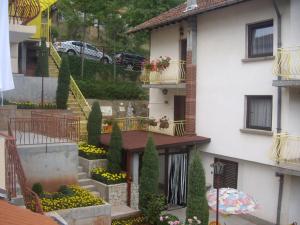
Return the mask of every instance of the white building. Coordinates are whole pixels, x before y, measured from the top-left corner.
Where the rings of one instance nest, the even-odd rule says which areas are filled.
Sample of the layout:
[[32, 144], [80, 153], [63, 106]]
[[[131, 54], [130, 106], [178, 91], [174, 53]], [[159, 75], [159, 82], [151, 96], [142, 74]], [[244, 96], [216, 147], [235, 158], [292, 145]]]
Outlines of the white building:
[[[186, 134], [195, 134], [211, 138], [211, 143], [197, 147], [201, 152], [206, 174], [207, 183], [213, 185], [214, 181], [210, 164], [219, 159], [226, 164], [222, 182], [223, 186], [236, 188], [250, 194], [257, 200], [259, 207], [251, 217], [264, 224], [290, 224], [295, 221], [300, 223], [300, 87], [300, 48], [295, 46], [300, 46], [300, 0], [204, 0], [190, 1], [186, 3], [195, 6], [188, 8], [185, 3], [132, 29], [131, 33], [146, 29], [151, 32], [151, 61], [165, 55], [172, 59], [169, 67], [162, 72], [148, 72], [143, 75], [144, 85], [150, 89], [150, 117], [159, 118], [166, 116], [171, 120], [186, 120]], [[186, 65], [177, 61], [187, 59]]]

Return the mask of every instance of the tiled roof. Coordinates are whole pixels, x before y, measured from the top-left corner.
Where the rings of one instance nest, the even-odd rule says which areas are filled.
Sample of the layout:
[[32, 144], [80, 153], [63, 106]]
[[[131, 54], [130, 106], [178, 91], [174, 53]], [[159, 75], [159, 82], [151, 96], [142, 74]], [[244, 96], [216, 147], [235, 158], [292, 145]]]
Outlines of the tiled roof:
[[184, 3], [161, 14], [137, 26], [130, 30], [129, 31], [128, 33], [132, 33], [143, 30], [148, 29], [150, 29], [174, 22], [176, 22], [184, 19], [190, 16], [217, 9], [225, 7], [246, 1], [249, 1], [247, 0], [197, 0], [198, 4], [198, 7], [192, 10], [185, 12], [186, 8], [186, 3]]
[[40, 214], [34, 213], [27, 209], [21, 208], [10, 204], [2, 200], [0, 200], [0, 225], [58, 225], [58, 224], [48, 217]]
[[[174, 147], [198, 144], [210, 142], [209, 138], [198, 136], [173, 136], [156, 133], [152, 132], [140, 131], [127, 131], [122, 133], [122, 148], [126, 151], [136, 152], [143, 151], [145, 148], [149, 134], [152, 136], [157, 149], [160, 149]], [[101, 134], [101, 142], [104, 146], [108, 147], [110, 142], [111, 134]]]

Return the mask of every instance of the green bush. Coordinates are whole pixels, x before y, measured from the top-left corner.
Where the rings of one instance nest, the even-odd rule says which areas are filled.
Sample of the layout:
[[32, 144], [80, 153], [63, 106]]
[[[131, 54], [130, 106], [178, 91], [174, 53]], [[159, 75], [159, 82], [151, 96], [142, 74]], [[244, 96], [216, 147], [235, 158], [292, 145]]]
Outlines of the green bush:
[[88, 137], [88, 144], [91, 145], [97, 146], [99, 143], [101, 133], [102, 121], [102, 114], [101, 112], [99, 103], [96, 101], [95, 101], [92, 106], [92, 109], [88, 117], [87, 127]]
[[49, 77], [49, 73], [48, 56], [48, 50], [46, 44], [46, 40], [47, 39], [43, 38], [41, 40], [41, 45], [38, 50], [38, 57], [36, 70], [35, 72], [36, 76], [45, 77]]
[[122, 138], [121, 131], [117, 123], [115, 121], [113, 124], [110, 142], [109, 145], [109, 149], [107, 155], [108, 162], [107, 167], [109, 172], [114, 173], [119, 173], [121, 170], [122, 150]]
[[32, 187], [32, 191], [35, 192], [40, 198], [43, 194], [44, 192], [43, 189], [43, 185], [42, 187], [41, 183], [34, 183]]
[[146, 147], [143, 155], [141, 172], [140, 185], [139, 198], [140, 208], [142, 211], [147, 210], [149, 198], [149, 195], [157, 194], [158, 190], [159, 166], [158, 162], [159, 160], [157, 151], [152, 137], [150, 136], [148, 139]]
[[70, 196], [74, 194], [73, 190], [69, 187], [65, 185], [64, 185], [60, 186], [60, 187], [58, 191], [60, 193], [64, 195], [65, 196]]
[[[92, 80], [111, 81], [115, 80], [114, 73], [114, 65], [112, 64], [104, 64], [98, 61], [86, 59], [84, 61], [84, 77], [82, 78], [81, 75], [81, 58], [77, 56], [68, 56], [69, 58], [70, 68], [72, 76], [73, 76], [78, 79], [78, 78], [82, 79], [86, 80]], [[117, 65], [116, 66], [116, 80], [121, 81], [138, 81], [141, 72], [133, 71], [128, 71]]]
[[191, 161], [189, 167], [188, 180], [187, 203], [186, 214], [186, 218], [192, 218], [195, 216], [200, 220], [202, 225], [207, 225], [208, 223], [209, 215], [209, 211], [208, 204], [206, 196], [205, 175], [203, 167], [201, 162], [200, 157], [197, 153], [194, 153], [191, 158]]
[[70, 70], [69, 66], [68, 57], [64, 56], [62, 58], [62, 62], [59, 70], [58, 83], [56, 94], [56, 104], [58, 109], [66, 109], [67, 107], [67, 102], [69, 94], [70, 78]]
[[131, 82], [119, 82], [103, 81], [81, 80], [75, 80], [83, 94], [86, 98], [105, 99], [111, 100], [116, 99], [132, 100], [139, 99], [143, 100], [148, 98], [146, 91], [140, 86], [135, 83]]
[[147, 202], [147, 207], [141, 209], [145, 217], [147, 222], [150, 224], [158, 224], [159, 222], [159, 216], [161, 213], [165, 208], [165, 199], [163, 195], [157, 194], [149, 194], [146, 196]]

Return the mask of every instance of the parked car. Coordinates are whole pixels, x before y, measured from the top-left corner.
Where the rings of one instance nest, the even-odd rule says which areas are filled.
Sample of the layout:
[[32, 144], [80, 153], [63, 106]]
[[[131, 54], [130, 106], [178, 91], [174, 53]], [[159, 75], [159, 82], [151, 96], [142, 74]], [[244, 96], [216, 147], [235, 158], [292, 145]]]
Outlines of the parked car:
[[104, 63], [112, 63], [112, 58], [108, 55], [99, 50], [94, 46], [88, 43], [83, 42], [79, 41], [66, 41], [62, 42], [56, 42], [55, 41], [54, 46], [58, 52], [70, 54], [68, 55], [80, 55], [83, 47], [84, 57], [90, 59], [94, 60], [98, 60]]
[[114, 54], [114, 58], [117, 65], [118, 64], [124, 66], [128, 70], [141, 70], [143, 62], [145, 61], [145, 57], [141, 56], [137, 54], [130, 53], [124, 52], [119, 52]]

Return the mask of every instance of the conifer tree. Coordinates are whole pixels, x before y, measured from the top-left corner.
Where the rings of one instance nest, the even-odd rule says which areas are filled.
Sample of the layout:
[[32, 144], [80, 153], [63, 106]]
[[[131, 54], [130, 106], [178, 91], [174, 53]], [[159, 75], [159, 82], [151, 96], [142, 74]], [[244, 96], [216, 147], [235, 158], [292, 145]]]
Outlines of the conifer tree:
[[70, 71], [68, 57], [63, 55], [61, 65], [59, 70], [58, 83], [56, 94], [56, 104], [58, 109], [66, 109], [67, 107], [67, 103], [69, 94], [70, 78]]
[[148, 201], [150, 197], [156, 194], [157, 194], [158, 190], [159, 168], [159, 159], [155, 144], [151, 135], [148, 139], [146, 147], [144, 153], [142, 161], [141, 175], [140, 180], [139, 201], [141, 210], [147, 208]]
[[109, 146], [109, 150], [107, 155], [108, 163], [107, 167], [109, 172], [115, 173], [119, 173], [121, 170], [122, 150], [122, 138], [121, 131], [117, 123], [115, 122], [114, 121], [113, 125], [110, 142]]
[[101, 112], [99, 103], [96, 101], [94, 102], [93, 103], [92, 108], [88, 118], [87, 126], [88, 138], [88, 144], [91, 145], [97, 146], [99, 143], [100, 138], [101, 134], [102, 120], [102, 114]]
[[187, 204], [186, 213], [186, 217], [187, 219], [192, 218], [195, 216], [201, 221], [201, 225], [206, 225], [208, 224], [209, 214], [208, 204], [206, 196], [205, 175], [203, 167], [200, 158], [200, 156], [196, 153], [192, 155], [191, 160], [189, 167], [188, 178]]

